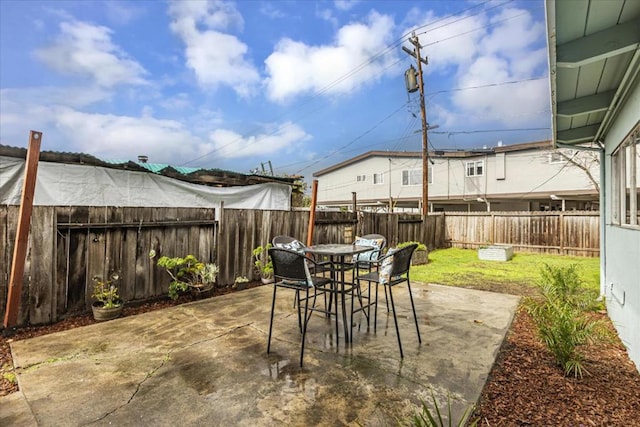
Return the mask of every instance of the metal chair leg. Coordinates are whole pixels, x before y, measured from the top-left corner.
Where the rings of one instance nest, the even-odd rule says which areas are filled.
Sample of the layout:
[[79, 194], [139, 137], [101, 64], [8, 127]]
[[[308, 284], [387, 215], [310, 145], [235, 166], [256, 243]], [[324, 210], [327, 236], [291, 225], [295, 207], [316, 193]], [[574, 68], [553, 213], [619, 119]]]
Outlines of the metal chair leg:
[[[374, 318], [374, 334], [377, 330], [377, 320], [378, 300], [378, 293], [379, 285], [377, 281], [375, 284], [375, 299]], [[385, 292], [386, 294], [386, 290], [385, 288]]]
[[412, 308], [418, 337], [419, 343], [421, 343], [421, 338], [418, 323], [415, 307], [410, 285], [409, 280], [407, 280], [408, 289]]
[[268, 339], [267, 354], [270, 353], [270, 346], [272, 334], [273, 321], [274, 317], [274, 313], [276, 297], [276, 292], [277, 286], [274, 285], [274, 289], [273, 296], [271, 311], [270, 322]]
[[392, 293], [392, 288], [393, 287], [389, 286], [389, 295], [391, 302], [392, 309], [394, 320], [397, 337], [400, 351], [401, 358], [403, 358], [403, 351], [402, 347], [400, 334], [398, 324], [395, 307], [393, 298]]
[[[301, 368], [303, 366], [303, 362], [305, 343], [306, 336], [307, 326], [309, 319], [307, 315], [308, 309], [309, 293], [308, 289], [306, 290], [305, 305], [304, 321], [303, 325], [301, 342], [300, 365]], [[300, 301], [299, 300], [298, 305], [300, 305]]]

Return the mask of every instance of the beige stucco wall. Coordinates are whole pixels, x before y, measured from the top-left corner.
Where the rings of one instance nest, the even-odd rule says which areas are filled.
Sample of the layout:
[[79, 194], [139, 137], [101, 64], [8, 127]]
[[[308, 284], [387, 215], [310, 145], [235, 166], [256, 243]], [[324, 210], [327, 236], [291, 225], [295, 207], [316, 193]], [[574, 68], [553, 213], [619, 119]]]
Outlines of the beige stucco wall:
[[[433, 175], [433, 180], [429, 187], [429, 198], [436, 200], [462, 200], [475, 201], [479, 197], [487, 197], [505, 195], [520, 197], [524, 200], [538, 193], [545, 193], [581, 191], [594, 191], [594, 186], [585, 172], [574, 166], [563, 163], [550, 163], [550, 155], [548, 150], [526, 150], [528, 151], [508, 152], [503, 156], [493, 154], [462, 158], [445, 158], [435, 157], [429, 165]], [[356, 192], [358, 200], [383, 200], [403, 198], [422, 198], [422, 185], [401, 186], [402, 171], [410, 169], [422, 169], [422, 158], [405, 158], [371, 157], [318, 177], [318, 203], [343, 201], [349, 203], [352, 199], [352, 192]], [[466, 177], [466, 162], [484, 160], [484, 175], [477, 177]], [[373, 185], [373, 173], [383, 173], [384, 183]], [[599, 180], [599, 164], [592, 164], [591, 171], [596, 180]], [[367, 176], [364, 182], [356, 182], [358, 174]], [[580, 152], [577, 157], [590, 155]]]

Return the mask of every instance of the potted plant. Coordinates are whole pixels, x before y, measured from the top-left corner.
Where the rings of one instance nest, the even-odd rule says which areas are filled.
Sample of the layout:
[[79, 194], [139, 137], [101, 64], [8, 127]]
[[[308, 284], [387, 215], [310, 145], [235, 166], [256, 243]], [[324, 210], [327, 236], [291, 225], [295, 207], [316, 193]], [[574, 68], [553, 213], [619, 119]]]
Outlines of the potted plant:
[[95, 300], [92, 304], [92, 309], [95, 321], [99, 321], [110, 320], [119, 317], [123, 309], [124, 304], [119, 295], [117, 286], [115, 284], [119, 279], [118, 274], [113, 274], [110, 279], [105, 281], [100, 276], [96, 276], [92, 279], [95, 282], [92, 296]]
[[397, 248], [399, 249], [403, 247], [408, 246], [412, 244], [416, 244], [418, 245], [412, 256], [411, 265], [422, 265], [428, 263], [428, 253], [426, 245], [422, 243], [415, 241], [408, 241], [397, 244]]
[[261, 281], [265, 284], [272, 283], [274, 279], [273, 276], [274, 271], [272, 261], [268, 253], [269, 249], [272, 247], [271, 243], [268, 243], [264, 246], [259, 246], [252, 250], [252, 254], [254, 258], [254, 266], [261, 278]]
[[238, 290], [242, 290], [246, 288], [248, 284], [249, 280], [247, 277], [243, 276], [239, 276], [235, 278], [234, 283], [234, 287]]
[[218, 266], [213, 263], [204, 263], [198, 260], [195, 256], [190, 254], [184, 257], [172, 257], [163, 256], [158, 259], [157, 265], [165, 269], [170, 276], [172, 280], [169, 285], [168, 294], [171, 299], [176, 300], [181, 292], [185, 292], [191, 290], [195, 295], [199, 295], [212, 289], [215, 285], [215, 281], [219, 272]]

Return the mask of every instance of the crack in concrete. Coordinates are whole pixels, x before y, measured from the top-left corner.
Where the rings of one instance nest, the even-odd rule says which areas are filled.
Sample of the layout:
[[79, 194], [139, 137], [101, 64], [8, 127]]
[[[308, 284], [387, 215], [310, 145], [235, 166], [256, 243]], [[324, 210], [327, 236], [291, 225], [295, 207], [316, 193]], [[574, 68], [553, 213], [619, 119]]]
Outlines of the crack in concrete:
[[146, 381], [154, 376], [171, 358], [172, 353], [198, 345], [207, 342], [214, 341], [243, 328], [252, 326], [254, 322], [250, 322], [245, 324], [235, 326], [213, 337], [190, 343], [177, 348], [172, 349], [166, 352], [160, 364], [147, 373], [143, 379], [139, 382], [137, 384], [135, 389], [129, 398], [126, 403], [118, 406], [90, 423], [91, 424], [101, 421], [113, 414], [133, 401], [143, 385]]
[[29, 365], [23, 367], [19, 367], [15, 368], [15, 372], [29, 372], [38, 369], [43, 366], [50, 364], [57, 363], [57, 362], [71, 360], [80, 357], [81, 355], [88, 354], [88, 350], [84, 350], [73, 354], [62, 357], [56, 358], [50, 358], [43, 361], [33, 363]]

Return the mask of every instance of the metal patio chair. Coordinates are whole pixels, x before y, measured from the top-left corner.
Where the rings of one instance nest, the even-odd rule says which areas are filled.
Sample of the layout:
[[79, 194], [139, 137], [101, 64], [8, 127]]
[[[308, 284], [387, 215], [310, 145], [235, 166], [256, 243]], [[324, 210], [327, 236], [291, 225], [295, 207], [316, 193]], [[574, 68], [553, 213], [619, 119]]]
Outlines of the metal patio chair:
[[[318, 290], [323, 291], [326, 286], [331, 284], [331, 279], [323, 277], [313, 276], [309, 271], [308, 265], [315, 265], [315, 261], [309, 259], [303, 254], [292, 250], [280, 248], [269, 248], [269, 254], [273, 263], [275, 281], [274, 286], [272, 305], [271, 309], [267, 353], [270, 351], [276, 296], [278, 288], [291, 289], [296, 291], [296, 295], [298, 319], [298, 326], [302, 334], [300, 356], [300, 365], [302, 368], [307, 327], [314, 306]], [[301, 311], [304, 302], [304, 312]]]
[[[351, 323], [353, 326], [353, 313], [363, 311], [367, 320], [367, 324], [369, 324], [370, 307], [374, 305], [374, 331], [376, 330], [377, 322], [378, 290], [378, 285], [383, 285], [386, 291], [388, 287], [387, 313], [389, 310], [389, 303], [390, 301], [394, 320], [397, 337], [401, 358], [404, 356], [402, 346], [395, 305], [392, 290], [393, 287], [406, 282], [410, 299], [419, 343], [421, 339], [415, 307], [411, 291], [409, 272], [411, 264], [411, 258], [418, 244], [412, 244], [397, 250], [392, 249], [383, 257], [378, 260], [378, 268], [356, 277], [357, 284], [355, 289], [359, 297], [367, 300], [368, 304], [361, 304], [360, 308], [354, 310], [352, 298], [352, 315]], [[361, 282], [367, 282], [367, 295], [362, 297], [362, 286]], [[371, 287], [375, 287], [375, 295], [372, 302]]]
[[385, 236], [378, 234], [369, 234], [358, 237], [353, 244], [362, 244], [368, 246], [372, 246], [374, 249], [370, 251], [360, 254], [354, 257], [354, 266], [358, 269], [364, 269], [369, 271], [377, 265], [377, 261], [383, 256], [383, 250], [385, 249], [387, 242]]

